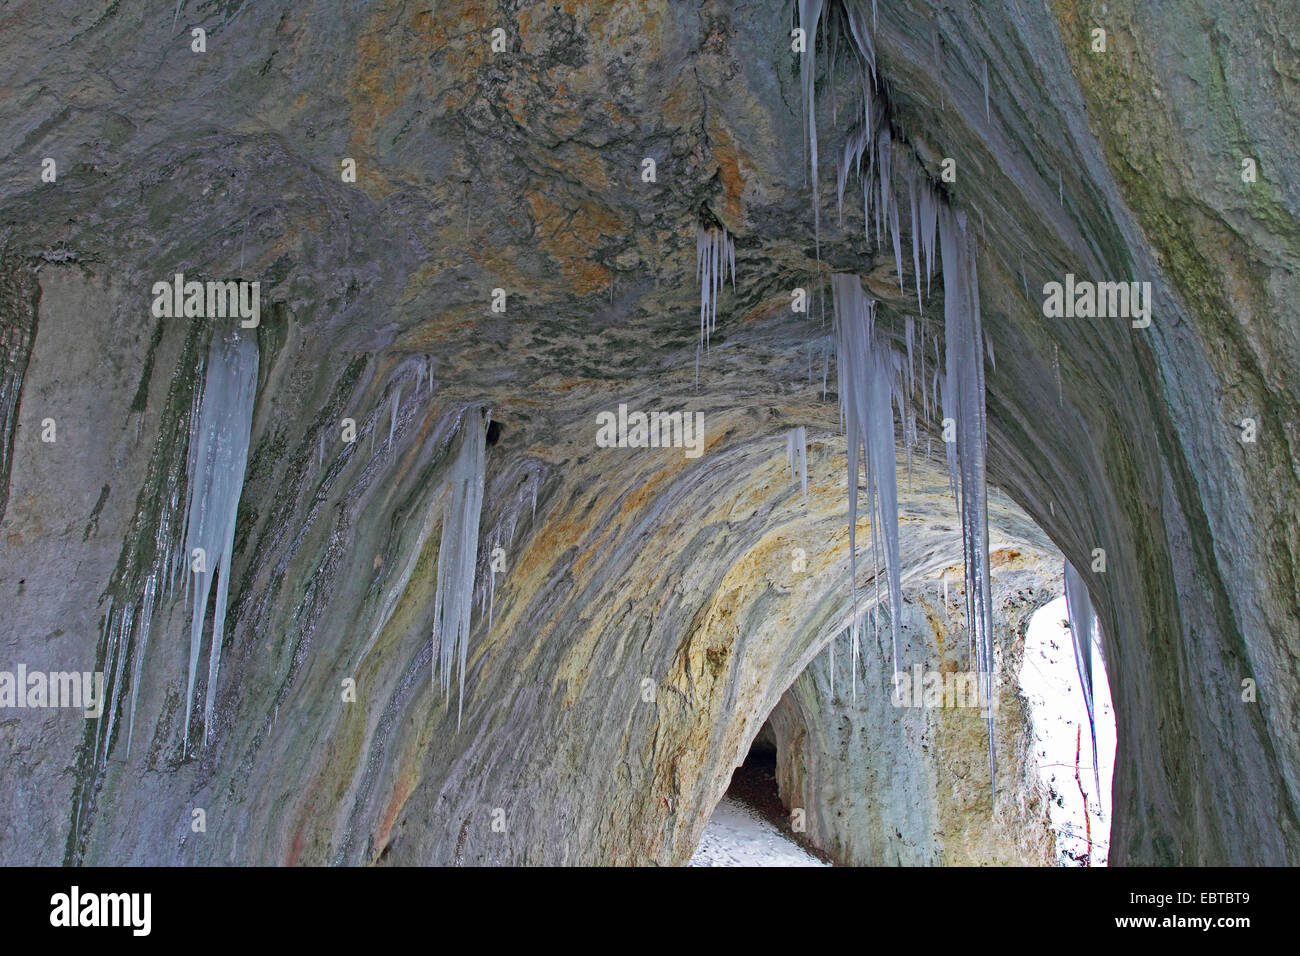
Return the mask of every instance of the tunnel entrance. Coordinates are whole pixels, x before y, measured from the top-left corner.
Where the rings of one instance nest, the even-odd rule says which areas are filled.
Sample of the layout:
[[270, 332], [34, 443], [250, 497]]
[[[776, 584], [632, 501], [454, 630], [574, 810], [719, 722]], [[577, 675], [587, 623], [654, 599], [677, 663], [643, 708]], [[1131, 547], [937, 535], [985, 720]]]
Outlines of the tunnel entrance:
[[1065, 597], [1061, 596], [1038, 609], [1027, 628], [1020, 678], [1021, 688], [1030, 710], [1033, 746], [1041, 784], [1048, 794], [1051, 825], [1055, 835], [1056, 863], [1065, 866], [1107, 866], [1109, 855], [1112, 781], [1116, 740], [1116, 724], [1105, 667], [1096, 632], [1090, 635], [1093, 675], [1093, 707], [1096, 735], [1096, 772], [1087, 709], [1074, 654]]
[[945, 573], [909, 586], [900, 619], [900, 645], [911, 684], [923, 689], [906, 696], [891, 692], [889, 626], [864, 631], [855, 660], [848, 634], [839, 634], [786, 686], [729, 776], [692, 861], [696, 865], [793, 865], [749, 857], [736, 842], [772, 842], [752, 832], [755, 828], [823, 860], [845, 865], [950, 865], [969, 862], [1020, 865], [1105, 866], [1109, 858], [1110, 794], [1116, 735], [1107, 676], [1094, 617], [1087, 618], [1097, 746], [1095, 763], [1084, 692], [1062, 592], [1061, 555], [1020, 546], [993, 550], [993, 617], [1000, 669], [996, 678], [997, 788], [988, 785], [986, 710], [959, 695], [938, 694], [938, 688], [959, 687], [970, 665], [963, 585], [947, 582]]
[[741, 764], [734, 770], [726, 792], [714, 811], [691, 862], [691, 866], [808, 866], [831, 865], [824, 856], [792, 830], [790, 813], [781, 801], [777, 778], [778, 755], [776, 735], [769, 720], [764, 723]]
[[789, 811], [781, 802], [777, 780], [777, 745], [775, 733], [769, 720], [765, 722], [741, 765], [734, 770], [727, 792], [728, 796], [756, 811], [776, 825], [789, 825]]

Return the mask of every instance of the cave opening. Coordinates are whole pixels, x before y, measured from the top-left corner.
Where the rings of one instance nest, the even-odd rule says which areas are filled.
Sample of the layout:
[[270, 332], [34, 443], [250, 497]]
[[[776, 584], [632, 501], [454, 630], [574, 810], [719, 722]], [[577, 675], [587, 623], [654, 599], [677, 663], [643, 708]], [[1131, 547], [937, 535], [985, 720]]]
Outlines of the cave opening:
[[892, 672], [888, 603], [867, 613], [856, 645], [844, 627], [804, 664], [793, 680], [773, 674], [765, 702], [756, 701], [746, 726], [759, 728], [738, 742], [701, 825], [691, 865], [810, 865], [798, 850], [832, 865], [937, 865], [976, 861], [1016, 865], [1107, 866], [1109, 855], [1111, 781], [1117, 735], [1097, 616], [1079, 617], [1080, 627], [1088, 628], [1096, 751], [1066, 602], [1065, 559], [1044, 533], [1005, 496], [993, 496], [992, 604], [997, 670], [993, 680], [998, 784], [990, 789], [982, 743], [987, 739], [987, 697], [966, 692], [975, 688], [963, 582], [951, 549], [921, 573], [909, 573], [898, 623], [903, 667]]
[[1073, 648], [1065, 596], [1061, 596], [1040, 607], [1027, 627], [1020, 676], [1021, 689], [1030, 709], [1033, 753], [1041, 784], [1047, 795], [1058, 866], [1106, 866], [1108, 862], [1112, 808], [1112, 789], [1117, 733], [1108, 677], [1097, 631], [1089, 635], [1093, 681], [1093, 711], [1095, 723], [1095, 766], [1086, 701]]
[[777, 825], [788, 823], [788, 810], [781, 801], [777, 779], [777, 740], [770, 719], [765, 722], [752, 743], [744, 761], [734, 770], [725, 795], [744, 804], [758, 812]]
[[753, 740], [745, 757], [734, 770], [727, 788], [714, 810], [691, 861], [691, 866], [813, 866], [829, 864], [830, 860], [799, 833], [802, 817], [794, 815], [782, 800], [778, 780], [778, 735], [768, 718]]

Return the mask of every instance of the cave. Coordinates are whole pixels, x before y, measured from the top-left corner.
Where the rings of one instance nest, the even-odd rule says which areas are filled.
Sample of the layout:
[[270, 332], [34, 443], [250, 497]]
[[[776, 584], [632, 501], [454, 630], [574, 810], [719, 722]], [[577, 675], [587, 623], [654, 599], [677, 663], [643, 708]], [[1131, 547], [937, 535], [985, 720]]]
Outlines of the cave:
[[[1300, 108], [1300, 16], [1286, 0], [1000, 4], [963, 0], [669, 0], [152, 5], [123, 0], [95, 12], [18, 6], [0, 33], [5, 190], [0, 207], [0, 865], [58, 866], [686, 866], [745, 760], [771, 739], [777, 795], [817, 863], [884, 866], [1100, 864], [1101, 852], [1064, 847], [1051, 784], [1020, 677], [1033, 615], [1069, 593], [1058, 661], [1113, 725], [1113, 784], [1102, 794], [1109, 865], [1296, 865], [1300, 855], [1300, 187], [1290, 153]], [[183, 292], [186, 279], [213, 291], [164, 314], [153, 311], [155, 284]], [[59, 676], [102, 678], [90, 703]], [[60, 689], [36, 700], [29, 675]]]

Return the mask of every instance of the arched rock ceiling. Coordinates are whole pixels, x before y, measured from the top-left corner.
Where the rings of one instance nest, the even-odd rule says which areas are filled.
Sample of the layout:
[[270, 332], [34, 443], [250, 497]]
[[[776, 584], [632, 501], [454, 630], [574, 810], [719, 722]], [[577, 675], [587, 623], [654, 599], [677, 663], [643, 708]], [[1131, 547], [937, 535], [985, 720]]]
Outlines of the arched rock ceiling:
[[[169, 13], [130, 1], [95, 12], [58, 2], [11, 11], [0, 38], [6, 95], [1, 222], [12, 272], [40, 263], [40, 325], [30, 371], [54, 403], [119, 409], [122, 424], [99, 427], [100, 458], [70, 457], [51, 473], [14, 470], [1, 583], [13, 602], [9, 645], [64, 627], [59, 653], [85, 656], [101, 613], [83, 598], [105, 589], [162, 439], [169, 377], [186, 382], [185, 328], [147, 318], [147, 289], [173, 272], [258, 278], [275, 308], [260, 336], [263, 360], [216, 744], [200, 759], [180, 760], [175, 697], [185, 649], [158, 641], [140, 697], [152, 744], [99, 782], [99, 819], [48, 821], [69, 839], [41, 859], [156, 859], [122, 820], [143, 812], [178, 832], [167, 859], [369, 860], [390, 843], [404, 860], [680, 860], [743, 735], [717, 721], [761, 718], [843, 610], [844, 531], [834, 396], [825, 402], [806, 348], [829, 330], [788, 310], [789, 290], [836, 269], [861, 273], [895, 336], [915, 305], [862, 236], [855, 183], [838, 225], [832, 175], [823, 170], [821, 265], [816, 258], [787, 2], [464, 3], [437, 5], [213, 4], [180, 17], [208, 29], [208, 52], [194, 55]], [[1295, 185], [1278, 155], [1296, 116], [1295, 15], [1266, 2], [1250, 18], [1201, 1], [1172, 12], [1156, 2], [957, 4], [881, 0], [875, 38], [896, 134], [933, 173], [941, 156], [959, 160], [949, 197], [977, 225], [982, 310], [997, 362], [989, 371], [989, 475], [1079, 567], [1102, 546], [1109, 570], [1095, 582], [1120, 732], [1115, 801], [1114, 862], [1294, 861], [1298, 842], [1296, 471]], [[427, 686], [429, 593], [406, 593], [376, 643], [381, 657], [356, 659], [385, 589], [413, 546], [413, 516], [436, 505], [450, 418], [469, 401], [490, 403], [505, 432], [490, 452], [489, 495], [525, 471], [543, 476], [537, 519], [518, 533], [491, 630], [476, 622], [465, 725], [458, 734]], [[594, 448], [595, 414], [620, 403], [704, 411], [709, 449], [699, 460]], [[58, 574], [86, 520], [79, 511], [61, 534], [37, 531], [20, 488], [105, 496], [84, 591], [37, 606], [11, 579]], [[1155, 283], [1154, 324], [1044, 320], [1034, 289], [1066, 273]], [[736, 236], [737, 284], [721, 298], [718, 333], [695, 381], [694, 227], [704, 209]], [[375, 460], [344, 456], [315, 470], [316, 438], [346, 410], [378, 428], [399, 375], [407, 387], [399, 441]], [[795, 522], [780, 433], [807, 424], [818, 462], [811, 516]], [[822, 586], [782, 594], [783, 536], [809, 542]], [[232, 801], [206, 844], [182, 837], [186, 808], [199, 799]], [[56, 357], [94, 341], [114, 360], [78, 382]], [[837, 142], [845, 107], [823, 74], [818, 91], [825, 142]], [[482, 807], [511, 806], [520, 841], [492, 843]], [[344, 662], [366, 689], [368, 707], [340, 712], [335, 703]], [[1261, 157], [1262, 183], [1242, 200], [1236, 155], [1248, 147]], [[636, 696], [643, 675], [660, 681], [661, 741]], [[1098, 17], [1112, 26], [1112, 59], [1088, 60], [1087, 31]], [[413, 396], [409, 356], [434, 357], [435, 394]], [[710, 642], [730, 630], [746, 650], [710, 673]], [[77, 767], [76, 740], [52, 725], [31, 730]], [[926, 566], [925, 537], [904, 521], [909, 571]], [[1261, 418], [1261, 444], [1243, 447], [1233, 420], [1249, 412]], [[60, 158], [58, 186], [32, 186], [43, 155]], [[510, 51], [492, 56], [487, 33], [505, 27]], [[338, 181], [343, 156], [357, 159], [358, 183]], [[1259, 702], [1242, 704], [1240, 681], [1259, 681]], [[639, 180], [644, 156], [658, 160], [658, 183]], [[505, 316], [488, 311], [496, 287], [510, 294]], [[34, 447], [21, 422], [14, 462]], [[87, 338], [86, 313], [109, 328]], [[178, 634], [183, 611], [158, 623]]]

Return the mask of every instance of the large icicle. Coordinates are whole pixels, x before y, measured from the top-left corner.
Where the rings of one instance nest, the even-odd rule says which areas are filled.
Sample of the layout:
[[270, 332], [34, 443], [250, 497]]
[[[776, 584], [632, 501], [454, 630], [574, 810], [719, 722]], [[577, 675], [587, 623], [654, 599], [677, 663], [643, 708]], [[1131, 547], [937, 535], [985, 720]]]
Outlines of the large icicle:
[[800, 79], [804, 112], [806, 117], [815, 231], [815, 241], [819, 256], [820, 219], [818, 200], [818, 149], [816, 125], [814, 85], [816, 71], [815, 54], [815, 40], [818, 23], [822, 13], [824, 0], [798, 0], [799, 27], [804, 31], [806, 51], [800, 55]]
[[458, 451], [452, 465], [438, 556], [433, 633], [435, 649], [434, 675], [440, 682], [444, 697], [449, 697], [452, 665], [457, 665], [459, 677], [458, 728], [463, 710], [464, 676], [471, 620], [479, 531], [484, 488], [486, 431], [491, 416], [486, 408], [468, 409], [460, 431]]
[[1097, 792], [1100, 795], [1094, 707], [1094, 688], [1091, 650], [1095, 631], [1099, 626], [1089, 592], [1082, 578], [1067, 559], [1064, 566], [1064, 580], [1067, 611], [1078, 673], [1088, 716], [1092, 746], [1094, 776]]
[[258, 350], [254, 337], [236, 329], [214, 334], [209, 353], [204, 387], [197, 415], [192, 419], [185, 546], [192, 589], [190, 648], [185, 715], [185, 744], [187, 745], [199, 655], [208, 598], [213, 585], [217, 584], [204, 709], [204, 744], [210, 739], [230, 583], [230, 568], [238, 506], [243, 486], [258, 373]]
[[[984, 353], [976, 265], [966, 215], [943, 204], [938, 212], [944, 287], [946, 372], [942, 392], [944, 415], [954, 420], [957, 440], [955, 446], [960, 511], [962, 519], [968, 629], [974, 648], [985, 701], [991, 786], [995, 789], [995, 761], [992, 705], [993, 695], [993, 648], [986, 487], [986, 431]], [[954, 449], [950, 443], [950, 464]]]
[[864, 14], [855, 3], [844, 3], [840, 7], [848, 24], [853, 45], [865, 63], [872, 85], [876, 83], [876, 68], [874, 44], [871, 32], [867, 27]]
[[856, 622], [856, 552], [857, 486], [860, 450], [864, 448], [869, 506], [872, 510], [873, 538], [878, 534], [885, 554], [890, 604], [894, 670], [898, 671], [899, 615], [902, 607], [895, 449], [892, 404], [897, 394], [901, 399], [901, 361], [896, 353], [876, 340], [874, 333], [875, 302], [865, 295], [858, 276], [838, 274], [832, 276], [839, 390], [848, 443], [849, 524], [852, 580], [854, 591], [854, 618]]

